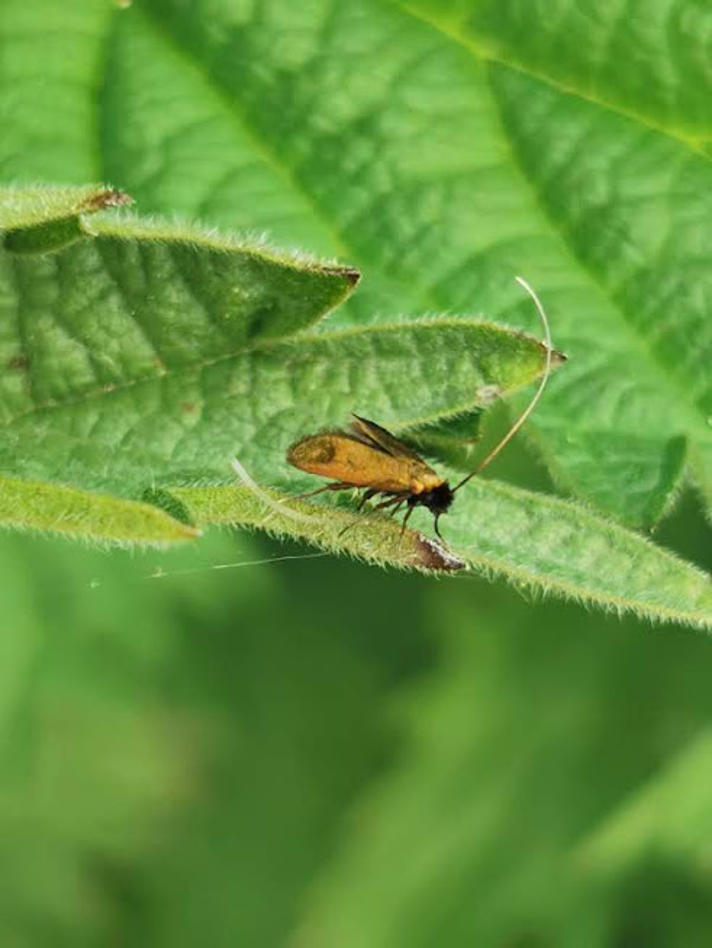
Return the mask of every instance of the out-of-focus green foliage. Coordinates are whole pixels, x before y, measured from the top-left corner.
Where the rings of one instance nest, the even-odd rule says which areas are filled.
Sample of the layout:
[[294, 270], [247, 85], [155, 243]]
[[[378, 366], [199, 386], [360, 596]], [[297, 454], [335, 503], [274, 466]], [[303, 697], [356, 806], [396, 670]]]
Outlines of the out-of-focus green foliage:
[[[282, 546], [217, 535], [196, 551], [100, 554], [29, 538], [3, 538], [0, 551], [4, 588], [0, 858], [7, 869], [0, 899], [2, 943], [29, 945], [283, 946], [480, 945], [703, 946], [712, 921], [712, 898], [707, 863], [712, 834], [709, 794], [710, 653], [707, 638], [687, 632], [653, 632], [640, 623], [585, 614], [575, 606], [536, 603], [472, 577], [440, 583], [317, 558], [209, 571], [202, 567], [281, 556]], [[670, 524], [692, 543], [704, 543], [692, 505]]]
[[[0, 537], [3, 619], [0, 640], [0, 945], [21, 948], [132, 947], [361, 948], [707, 948], [712, 930], [712, 822], [709, 799], [712, 654], [704, 636], [586, 612], [465, 576], [446, 581], [379, 572], [325, 557], [206, 571], [203, 566], [285, 555], [285, 546], [245, 535], [214, 535], [171, 554], [90, 551], [37, 537]], [[511, 279], [523, 272], [547, 300], [556, 344], [569, 354], [529, 428], [536, 455], [519, 442], [493, 466], [493, 474], [524, 489], [573, 492], [630, 525], [656, 528], [655, 543], [709, 569], [710, 536], [697, 494], [685, 487], [680, 510], [667, 517], [686, 471], [709, 497], [709, 460], [710, 103], [709, 9], [697, 0], [654, 0], [620, 4], [573, 0], [351, 0], [141, 0], [113, 5], [101, 0], [3, 0], [0, 11], [0, 179], [77, 184], [105, 180], [132, 193], [142, 210], [271, 234], [271, 240], [360, 266], [366, 278], [333, 324], [378, 323], [405, 314], [479, 314], [532, 330], [535, 326]], [[534, 545], [546, 538], [513, 511], [507, 524], [482, 522], [482, 542], [492, 543], [515, 523]], [[460, 465], [463, 426], [429, 433]], [[576, 568], [566, 548], [558, 548], [561, 569]], [[17, 381], [18, 364], [4, 368], [6, 385]], [[10, 306], [4, 338], [18, 334]], [[651, 574], [644, 593], [662, 592]]]

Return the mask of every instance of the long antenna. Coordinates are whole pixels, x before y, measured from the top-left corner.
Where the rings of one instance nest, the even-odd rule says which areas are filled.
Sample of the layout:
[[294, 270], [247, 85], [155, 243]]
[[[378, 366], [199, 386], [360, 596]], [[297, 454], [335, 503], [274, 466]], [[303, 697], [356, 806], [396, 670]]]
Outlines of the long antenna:
[[[231, 459], [231, 465], [245, 486], [268, 507], [281, 516], [284, 516], [296, 521], [311, 522], [317, 522], [323, 517], [304, 514], [282, 505], [282, 501], [275, 501], [260, 487], [256, 484], [239, 460], [235, 457]], [[282, 500], [289, 500], [288, 496]]]
[[544, 328], [546, 351], [546, 366], [541, 382], [535, 394], [529, 404], [514, 423], [507, 433], [474, 470], [459, 482], [453, 490], [453, 493], [457, 491], [473, 477], [485, 469], [511, 440], [533, 411], [542, 394], [550, 376], [552, 353], [551, 337], [549, 325], [544, 309], [537, 295], [530, 285], [522, 277], [518, 276], [514, 279], [531, 297], [539, 314]]

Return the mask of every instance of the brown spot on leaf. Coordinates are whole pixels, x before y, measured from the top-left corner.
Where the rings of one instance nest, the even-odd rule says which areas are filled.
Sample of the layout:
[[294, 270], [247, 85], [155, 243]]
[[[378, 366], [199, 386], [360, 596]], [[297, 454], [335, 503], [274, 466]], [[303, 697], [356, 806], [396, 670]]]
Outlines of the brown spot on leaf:
[[125, 192], [118, 189], [107, 188], [96, 192], [84, 202], [83, 210], [90, 212], [97, 211], [110, 207], [123, 206], [133, 204], [133, 198]]
[[501, 388], [496, 384], [487, 384], [479, 387], [476, 391], [476, 400], [478, 405], [488, 405], [495, 401], [501, 394]]
[[191, 402], [182, 402], [180, 406], [182, 411], [187, 414], [192, 414], [197, 411], [197, 407], [195, 403]]
[[451, 572], [466, 568], [466, 562], [436, 541], [416, 532], [416, 549], [419, 565], [431, 570]]
[[30, 362], [29, 358], [24, 354], [20, 354], [8, 360], [7, 366], [9, 369], [18, 370], [28, 369]]

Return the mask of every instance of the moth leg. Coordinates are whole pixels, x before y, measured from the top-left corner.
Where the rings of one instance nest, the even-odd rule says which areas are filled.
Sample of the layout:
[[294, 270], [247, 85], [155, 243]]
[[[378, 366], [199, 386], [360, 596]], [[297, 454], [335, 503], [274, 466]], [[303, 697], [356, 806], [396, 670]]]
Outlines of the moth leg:
[[373, 510], [379, 510], [391, 506], [402, 503], [404, 498], [399, 494], [397, 495], [388, 497], [388, 499], [374, 506]]
[[[361, 510], [367, 500], [373, 496], [378, 494], [379, 490], [368, 489], [364, 494], [356, 510], [357, 514]], [[380, 509], [398, 502], [402, 502], [399, 497], [389, 497], [387, 500], [376, 505], [373, 509], [375, 510]], [[356, 524], [356, 520], [346, 526], [338, 535], [339, 538], [352, 527]]]
[[401, 498], [398, 503], [394, 506], [390, 512], [390, 515], [393, 516], [395, 515], [406, 501], [407, 498]]
[[325, 485], [315, 490], [297, 495], [291, 499], [296, 500], [300, 500], [315, 496], [326, 491], [341, 490], [349, 488], [352, 486], [341, 482], [334, 482]]
[[361, 511], [366, 502], [372, 497], [378, 493], [378, 491], [371, 489], [367, 489], [362, 496], [356, 510], [357, 513]]
[[416, 505], [412, 504], [409, 504], [408, 509], [406, 513], [401, 526], [400, 537], [402, 538], [404, 534], [408, 520], [410, 517]]

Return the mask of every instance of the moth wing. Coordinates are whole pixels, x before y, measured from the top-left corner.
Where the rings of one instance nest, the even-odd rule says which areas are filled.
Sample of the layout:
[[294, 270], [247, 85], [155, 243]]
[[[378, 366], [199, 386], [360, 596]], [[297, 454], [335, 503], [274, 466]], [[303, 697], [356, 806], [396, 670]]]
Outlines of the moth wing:
[[293, 444], [287, 451], [287, 462], [304, 471], [357, 487], [366, 487], [380, 491], [408, 493], [410, 486], [413, 463], [410, 459], [394, 458], [372, 443], [346, 432], [325, 432], [303, 438]]
[[415, 451], [384, 428], [369, 420], [353, 413], [351, 427], [355, 435], [366, 443], [373, 444], [386, 453], [394, 457], [407, 457], [417, 461], [425, 467], [428, 467], [422, 459]]

